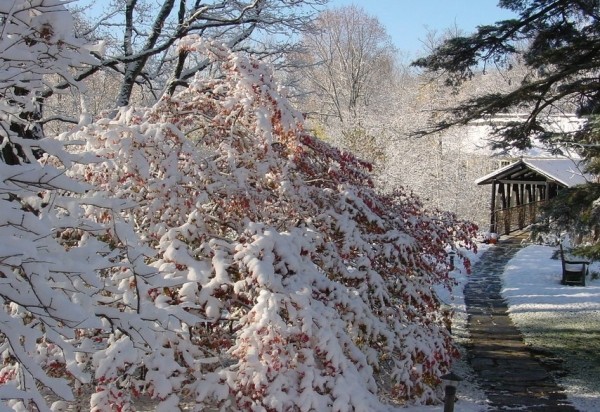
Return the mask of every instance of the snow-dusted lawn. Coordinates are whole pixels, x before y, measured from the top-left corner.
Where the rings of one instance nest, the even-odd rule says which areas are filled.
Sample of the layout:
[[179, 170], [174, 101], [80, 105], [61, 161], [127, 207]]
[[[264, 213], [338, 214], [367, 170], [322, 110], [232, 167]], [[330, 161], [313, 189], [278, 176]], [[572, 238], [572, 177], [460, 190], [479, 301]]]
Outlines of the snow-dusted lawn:
[[[561, 269], [560, 260], [550, 259], [555, 248], [544, 246], [532, 245], [518, 252], [505, 268], [503, 294], [508, 301], [510, 316], [524, 334], [526, 342], [538, 348], [549, 350], [564, 359], [568, 374], [558, 381], [566, 388], [571, 403], [581, 411], [597, 411], [600, 404], [600, 280], [588, 278], [587, 287], [560, 285]], [[590, 267], [590, 272], [600, 272], [600, 264], [595, 263]]]

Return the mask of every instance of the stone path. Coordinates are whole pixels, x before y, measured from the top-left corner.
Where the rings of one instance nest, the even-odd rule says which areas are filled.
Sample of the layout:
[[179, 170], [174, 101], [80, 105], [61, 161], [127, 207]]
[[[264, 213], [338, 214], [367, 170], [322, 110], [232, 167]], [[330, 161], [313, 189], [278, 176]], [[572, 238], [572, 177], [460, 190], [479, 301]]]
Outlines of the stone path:
[[503, 240], [485, 252], [474, 266], [469, 282], [465, 288], [465, 300], [468, 316], [468, 328], [472, 339], [467, 349], [469, 361], [472, 367], [479, 375], [479, 381], [489, 400], [493, 411], [525, 411], [568, 412], [577, 410], [568, 403], [562, 389], [556, 383], [546, 367], [533, 355], [523, 341], [522, 336], [511, 320], [507, 312], [507, 305], [501, 295], [502, 284], [501, 277], [505, 265], [521, 247], [522, 237], [517, 236]]

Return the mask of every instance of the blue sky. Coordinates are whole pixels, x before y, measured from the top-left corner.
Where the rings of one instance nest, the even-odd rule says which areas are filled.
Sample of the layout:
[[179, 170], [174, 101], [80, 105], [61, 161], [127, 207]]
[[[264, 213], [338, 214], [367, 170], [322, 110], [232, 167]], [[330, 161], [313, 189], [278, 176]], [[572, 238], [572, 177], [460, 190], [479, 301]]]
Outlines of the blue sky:
[[466, 33], [472, 33], [478, 25], [490, 24], [500, 20], [515, 17], [510, 11], [497, 7], [498, 0], [331, 0], [329, 7], [338, 7], [353, 4], [361, 7], [369, 14], [378, 18], [385, 27], [399, 50], [409, 58], [416, 58], [424, 48], [420, 40], [424, 40], [429, 30], [435, 30], [441, 33], [448, 28], [456, 26]]

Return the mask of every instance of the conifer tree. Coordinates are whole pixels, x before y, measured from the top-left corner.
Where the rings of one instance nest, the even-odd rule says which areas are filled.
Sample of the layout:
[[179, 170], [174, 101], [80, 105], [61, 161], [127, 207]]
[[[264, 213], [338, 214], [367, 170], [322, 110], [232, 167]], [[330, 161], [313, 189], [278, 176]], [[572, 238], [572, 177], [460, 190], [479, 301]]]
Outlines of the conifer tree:
[[[443, 130], [455, 125], [503, 113], [526, 112], [528, 116], [507, 123], [496, 129], [495, 147], [525, 149], [532, 147], [532, 139], [540, 141], [557, 154], [567, 149], [575, 150], [587, 161], [587, 171], [596, 174], [600, 171], [600, 150], [598, 133], [600, 102], [599, 76], [600, 60], [600, 1], [593, 0], [501, 0], [499, 6], [516, 12], [518, 18], [500, 21], [492, 25], [479, 26], [475, 34], [448, 39], [429, 55], [414, 62], [415, 66], [445, 75], [447, 85], [455, 87], [473, 78], [476, 73], [495, 66], [508, 70], [517, 62], [528, 68], [520, 83], [514, 84], [511, 90], [499, 93], [489, 93], [469, 99], [444, 111], [447, 116], [423, 133]], [[548, 206], [546, 211], [556, 230], [575, 229], [578, 235], [589, 235], [595, 244], [598, 239], [600, 219], [597, 201], [600, 197], [600, 187], [594, 181], [587, 184], [566, 190]], [[582, 129], [568, 133], [551, 130], [546, 121], [547, 117], [574, 112], [584, 120]], [[600, 246], [585, 247], [582, 252], [592, 256], [600, 256]]]

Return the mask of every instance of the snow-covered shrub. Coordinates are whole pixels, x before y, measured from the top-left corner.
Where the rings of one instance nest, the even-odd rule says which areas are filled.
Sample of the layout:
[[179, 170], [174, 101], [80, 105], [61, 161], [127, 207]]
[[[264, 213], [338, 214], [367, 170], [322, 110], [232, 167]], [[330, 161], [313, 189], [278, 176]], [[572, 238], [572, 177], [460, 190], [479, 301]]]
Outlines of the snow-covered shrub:
[[[106, 382], [133, 393], [145, 393], [160, 401], [158, 408], [169, 410], [189, 400], [198, 411], [211, 404], [246, 410], [383, 410], [383, 400], [434, 402], [440, 375], [446, 372], [455, 353], [431, 284], [449, 282], [445, 247], [459, 242], [468, 247], [475, 229], [449, 214], [426, 212], [417, 200], [401, 191], [385, 197], [376, 193], [368, 174], [369, 165], [306, 134], [302, 128], [303, 119], [280, 94], [267, 68], [217, 45], [190, 36], [179, 47], [210, 56], [222, 71], [217, 79], [197, 78], [186, 89], [150, 108], [123, 108], [114, 118], [98, 120], [62, 138], [87, 143], [79, 149], [103, 157], [102, 162], [74, 166], [69, 173], [113, 197], [136, 205], [122, 214], [156, 255], [146, 262], [170, 284], [166, 287], [152, 288], [127, 272], [112, 277], [122, 311], [134, 311], [140, 306], [148, 313], [184, 309], [191, 317], [171, 316], [159, 351], [133, 345], [124, 336], [107, 338], [125, 348], [117, 357], [107, 350], [92, 358], [99, 392], [94, 399], [108, 404]], [[117, 215], [91, 206], [87, 216], [108, 225]]]
[[[157, 411], [173, 411], [186, 402], [199, 411], [209, 404], [243, 410], [385, 410], [387, 402], [434, 402], [440, 374], [447, 371], [454, 352], [432, 284], [449, 282], [445, 248], [459, 242], [469, 248], [474, 229], [449, 214], [426, 212], [417, 200], [400, 190], [384, 197], [376, 192], [369, 178], [369, 165], [304, 133], [301, 117], [280, 94], [268, 69], [218, 45], [189, 36], [179, 47], [189, 52], [210, 56], [221, 73], [216, 79], [196, 78], [189, 87], [149, 108], [123, 107], [114, 117], [92, 121], [84, 115], [76, 129], [57, 138], [42, 136], [36, 122], [42, 97], [53, 88], [44, 75], [60, 73], [71, 85], [80, 66], [95, 64], [91, 55], [70, 33], [71, 20], [60, 0], [11, 0], [0, 3], [3, 33], [0, 43], [2, 55], [20, 58], [0, 58], [0, 131], [3, 161], [0, 165], [0, 353], [0, 398], [4, 410], [46, 410], [54, 398], [80, 403], [92, 391], [89, 407], [91, 411], [132, 410], [136, 396], [153, 397]], [[65, 403], [59, 400], [52, 407], [65, 409]]]

